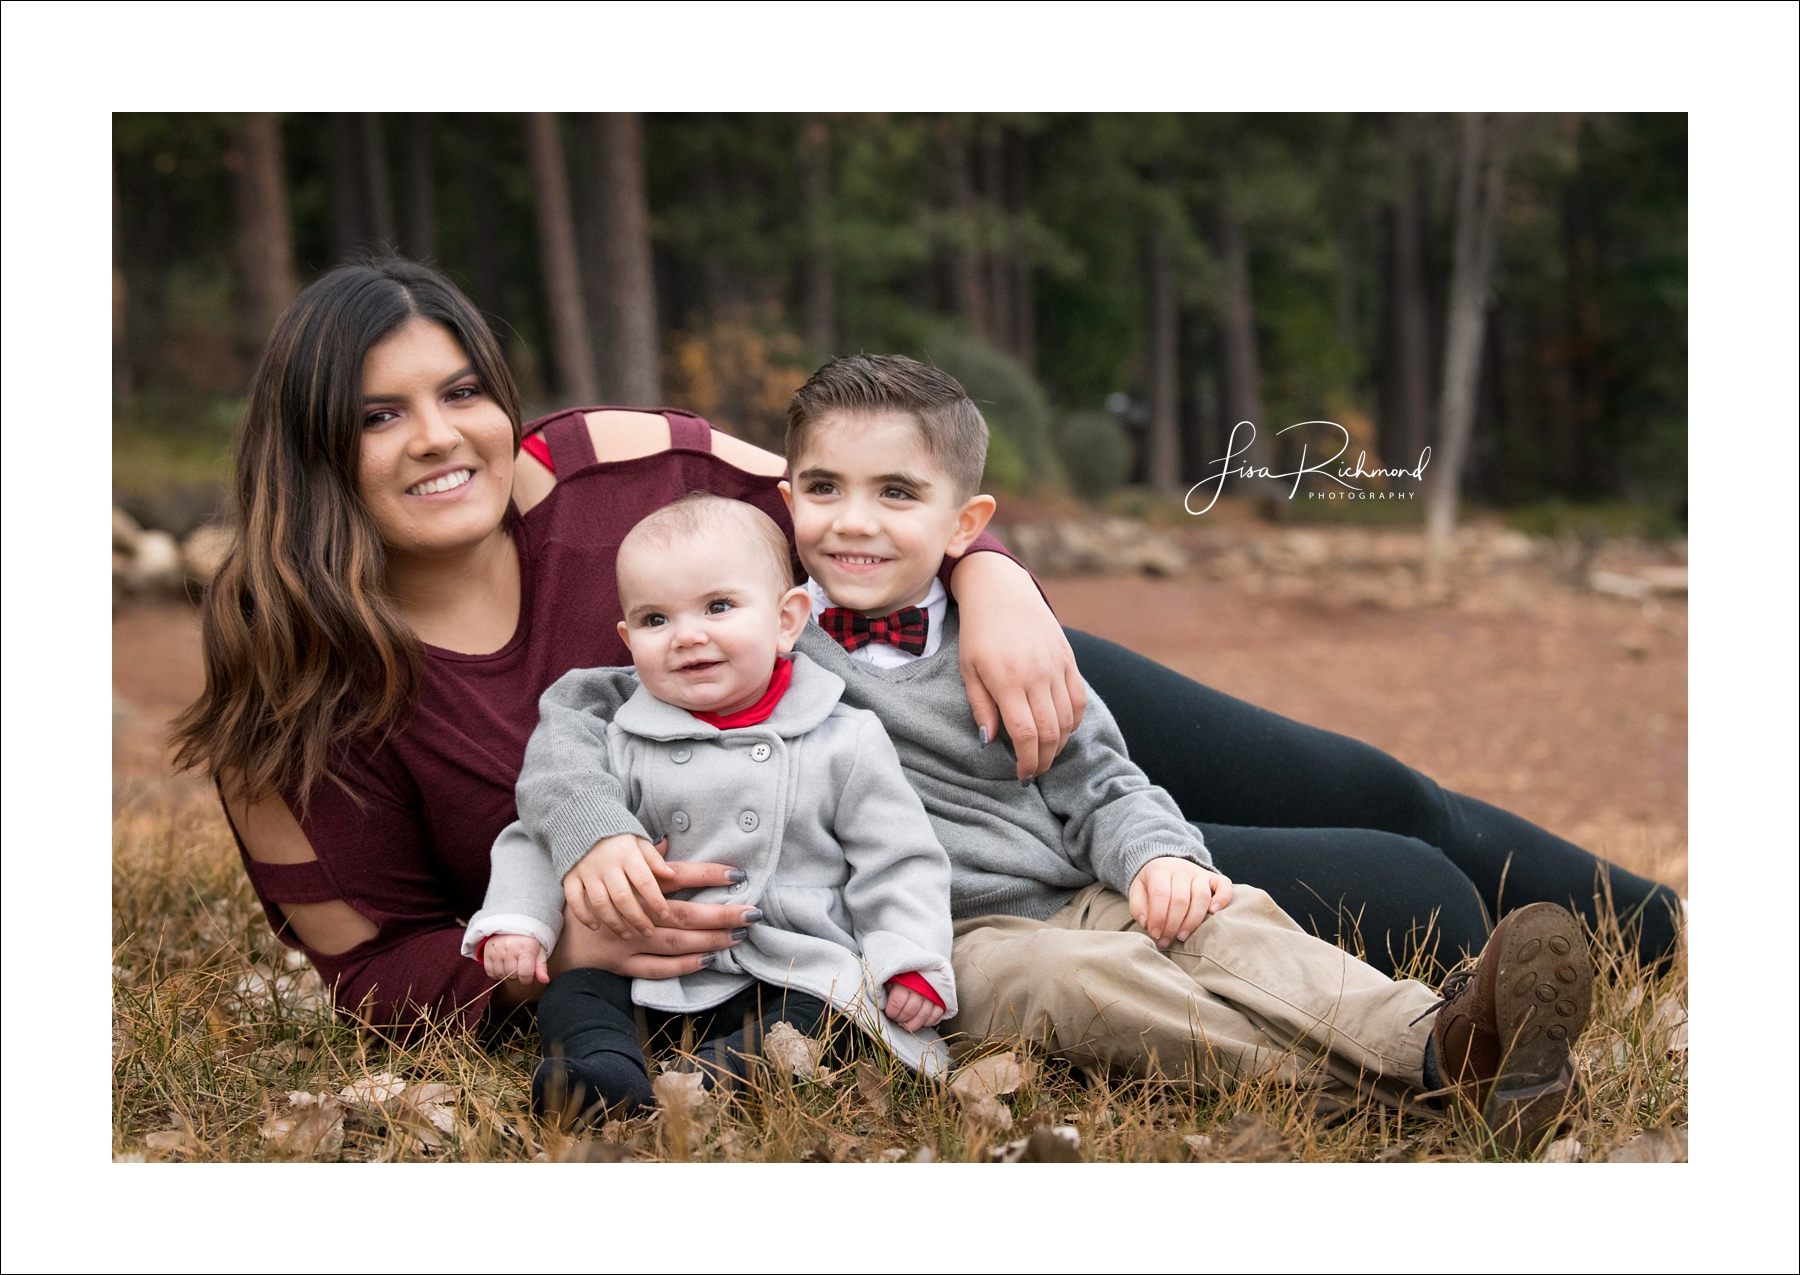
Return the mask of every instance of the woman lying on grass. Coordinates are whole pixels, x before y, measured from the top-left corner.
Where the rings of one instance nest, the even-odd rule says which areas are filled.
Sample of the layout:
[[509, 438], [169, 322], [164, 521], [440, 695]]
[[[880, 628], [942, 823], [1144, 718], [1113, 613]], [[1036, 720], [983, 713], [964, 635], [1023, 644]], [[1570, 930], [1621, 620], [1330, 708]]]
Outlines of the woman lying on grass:
[[[463, 923], [482, 903], [495, 836], [515, 818], [514, 786], [542, 692], [572, 668], [627, 664], [613, 579], [616, 545], [641, 517], [695, 489], [750, 502], [792, 533], [778, 487], [785, 463], [678, 411], [570, 410], [523, 427], [516, 388], [484, 319], [442, 275], [405, 261], [339, 267], [310, 286], [282, 317], [254, 376], [236, 464], [237, 543], [204, 601], [207, 691], [179, 723], [180, 758], [218, 780], [248, 873], [278, 934], [307, 952], [342, 1008], [400, 1027], [427, 1014], [472, 1028], [536, 995], [535, 986], [497, 985], [460, 953]], [[1509, 907], [1541, 901], [1570, 905], [1594, 922], [1596, 872], [1605, 871], [1619, 915], [1640, 925], [1644, 952], [1658, 958], [1671, 942], [1673, 895], [1494, 807], [1448, 791], [1376, 750], [1234, 701], [1108, 643], [1059, 629], [1027, 573], [986, 535], [939, 574], [961, 613], [961, 668], [971, 704], [970, 730], [1012, 742], [1020, 780], [1045, 772], [1083, 716], [1083, 675], [1106, 697], [1133, 756], [1199, 826], [1221, 872], [1257, 883], [1306, 929], [1338, 938], [1338, 915], [1359, 916], [1371, 962], [1390, 972], [1410, 936], [1432, 931], [1445, 958], [1481, 949], [1502, 882]], [[670, 921], [625, 939], [605, 928], [569, 927], [550, 968], [594, 967], [632, 978], [691, 974], [755, 923], [744, 906], [671, 903]], [[723, 866], [672, 864], [664, 890], [729, 885]]]

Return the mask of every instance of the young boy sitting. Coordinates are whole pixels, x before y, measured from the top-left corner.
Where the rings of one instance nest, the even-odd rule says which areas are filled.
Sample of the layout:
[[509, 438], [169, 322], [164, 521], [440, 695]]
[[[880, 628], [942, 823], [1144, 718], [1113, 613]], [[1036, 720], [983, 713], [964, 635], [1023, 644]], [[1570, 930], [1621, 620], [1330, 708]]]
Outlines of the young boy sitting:
[[[901, 357], [855, 356], [828, 363], [796, 394], [789, 411], [787, 494], [816, 621], [796, 648], [845, 680], [844, 700], [879, 715], [952, 863], [953, 959], [961, 1006], [942, 1026], [975, 1039], [1022, 1036], [1083, 1065], [1207, 1082], [1274, 1072], [1288, 1082], [1400, 1104], [1411, 1092], [1456, 1089], [1513, 1136], [1535, 1136], [1564, 1106], [1575, 1080], [1567, 1051], [1587, 1019], [1593, 978], [1577, 924], [1565, 910], [1544, 903], [1513, 912], [1499, 924], [1473, 973], [1447, 980], [1441, 999], [1418, 981], [1396, 981], [1299, 928], [1265, 893], [1214, 873], [1200, 834], [1130, 760], [1107, 708], [1089, 687], [1086, 716], [1048, 772], [1021, 785], [1009, 750], [975, 732], [958, 664], [958, 615], [936, 578], [944, 555], [960, 553], [984, 528], [996, 503], [979, 491], [988, 433], [978, 410], [951, 376]], [[567, 845], [591, 845], [609, 830], [570, 814], [589, 776], [579, 771], [520, 778], [518, 807], [527, 823], [559, 819]], [[546, 691], [531, 748], [567, 746], [611, 710], [617, 696], [564, 679]]]
[[[908, 1065], [936, 1072], [947, 1059], [931, 1026], [957, 1007], [950, 958], [949, 864], [876, 716], [840, 702], [844, 682], [803, 655], [787, 657], [810, 612], [809, 594], [792, 584], [788, 542], [769, 516], [747, 504], [697, 492], [648, 516], [627, 535], [616, 554], [622, 637], [632, 653], [638, 686], [604, 730], [582, 745], [582, 763], [604, 768], [616, 801], [594, 793], [590, 808], [615, 832], [634, 832], [645, 840], [613, 842], [625, 855], [607, 868], [648, 883], [662, 859], [648, 843], [667, 835], [669, 858], [729, 864], [735, 884], [698, 892], [698, 902], [755, 903], [763, 917], [740, 946], [715, 954], [709, 968], [680, 978], [630, 981], [599, 969], [573, 969], [550, 982], [537, 1011], [547, 1056], [533, 1077], [537, 1107], [636, 1105], [651, 1092], [634, 1022], [633, 1003], [658, 1012], [658, 1031], [692, 1014], [707, 1084], [739, 1078], [768, 1028], [783, 1018], [804, 1034], [817, 1034], [829, 1006], [882, 1037]], [[464, 951], [481, 959], [492, 978], [543, 979], [562, 924], [566, 893], [551, 852], [512, 826], [496, 842], [487, 899], [466, 930]], [[555, 752], [538, 749], [525, 760], [526, 776], [562, 765]], [[610, 671], [571, 672], [566, 681]]]

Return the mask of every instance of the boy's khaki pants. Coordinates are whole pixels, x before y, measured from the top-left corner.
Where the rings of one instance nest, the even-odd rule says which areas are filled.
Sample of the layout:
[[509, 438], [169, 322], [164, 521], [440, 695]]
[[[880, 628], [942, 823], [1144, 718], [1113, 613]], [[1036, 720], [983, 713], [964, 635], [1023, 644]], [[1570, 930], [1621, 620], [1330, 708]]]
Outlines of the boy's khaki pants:
[[1128, 1072], [1211, 1084], [1233, 1075], [1247, 1080], [1262, 1075], [1345, 1098], [1351, 1090], [1397, 1107], [1422, 1085], [1423, 1054], [1437, 996], [1420, 981], [1394, 981], [1333, 945], [1306, 933], [1261, 890], [1233, 883], [1233, 902], [1204, 921], [1187, 940], [1160, 950], [1131, 916], [1126, 897], [1096, 882], [1045, 922], [994, 914], [955, 923], [953, 957], [960, 1012], [939, 1029], [983, 1040], [1024, 1037], [1081, 1066], [1112, 1066]]

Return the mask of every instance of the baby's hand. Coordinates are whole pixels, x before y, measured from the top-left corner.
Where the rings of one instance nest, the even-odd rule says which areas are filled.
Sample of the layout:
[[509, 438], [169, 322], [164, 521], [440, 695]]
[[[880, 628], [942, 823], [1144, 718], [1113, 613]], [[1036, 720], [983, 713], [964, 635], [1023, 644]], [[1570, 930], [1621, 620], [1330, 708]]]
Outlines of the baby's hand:
[[1169, 856], [1154, 858], [1140, 869], [1130, 886], [1128, 902], [1133, 918], [1147, 931], [1160, 948], [1177, 941], [1185, 941], [1209, 915], [1224, 908], [1231, 900], [1231, 883], [1227, 878], [1188, 860]]
[[895, 983], [890, 983], [888, 1000], [885, 1011], [887, 1017], [906, 1031], [916, 1031], [924, 1027], [935, 1026], [944, 1017], [944, 1008], [918, 992]]
[[674, 875], [657, 848], [637, 835], [624, 832], [599, 840], [562, 880], [568, 909], [584, 926], [596, 931], [604, 927], [623, 940], [651, 934], [657, 924], [670, 925], [673, 917], [656, 878]]
[[519, 982], [526, 984], [533, 982], [548, 983], [547, 956], [538, 939], [529, 936], [513, 934], [495, 934], [486, 939], [482, 949], [483, 965], [489, 977], [499, 982], [516, 977]]

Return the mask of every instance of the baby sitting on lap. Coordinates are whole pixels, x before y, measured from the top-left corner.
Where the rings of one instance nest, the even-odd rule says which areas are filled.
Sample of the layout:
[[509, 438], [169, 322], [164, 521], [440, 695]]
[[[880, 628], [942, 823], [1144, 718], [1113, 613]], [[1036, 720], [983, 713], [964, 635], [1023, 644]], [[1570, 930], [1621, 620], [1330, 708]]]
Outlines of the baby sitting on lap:
[[[907, 1065], [935, 1074], [948, 1061], [931, 1026], [957, 1008], [951, 969], [950, 864], [878, 718], [840, 702], [844, 681], [792, 649], [812, 609], [807, 589], [793, 587], [787, 540], [768, 516], [743, 502], [697, 493], [649, 515], [627, 535], [616, 556], [623, 638], [632, 652], [638, 685], [610, 723], [599, 727], [580, 765], [602, 763], [624, 795], [590, 791], [583, 801], [610, 831], [640, 834], [643, 843], [615, 840], [583, 857], [579, 881], [641, 881], [649, 894], [662, 860], [650, 843], [667, 836], [669, 858], [724, 863], [734, 868], [735, 884], [694, 892], [696, 902], [754, 903], [764, 914], [744, 943], [712, 955], [709, 968], [677, 978], [632, 980], [598, 969], [572, 969], [549, 983], [537, 1010], [546, 1056], [533, 1075], [534, 1100], [540, 1110], [572, 1098], [578, 1109], [645, 1102], [651, 1094], [632, 1005], [651, 1010], [660, 1029], [674, 1016], [693, 1015], [707, 1086], [742, 1078], [766, 1031], [782, 1019], [813, 1035], [832, 1008], [883, 1039]], [[548, 832], [514, 823], [495, 842], [489, 892], [465, 934], [464, 953], [482, 959], [491, 977], [547, 980], [546, 959], [564, 924], [564, 878], [577, 864], [554, 862]], [[530, 749], [523, 774], [559, 767], [557, 749]], [[581, 915], [584, 889], [569, 890], [570, 909]]]

